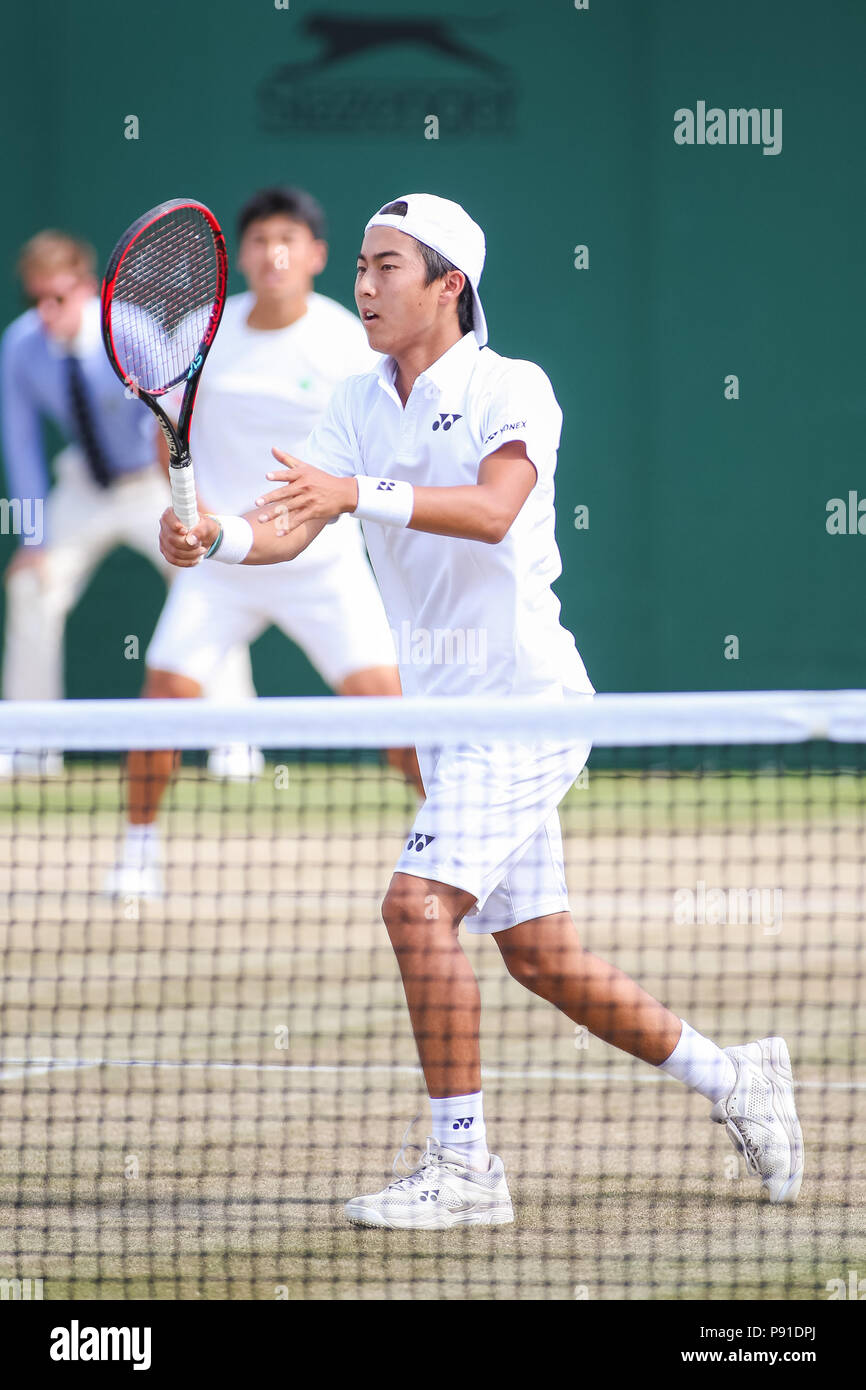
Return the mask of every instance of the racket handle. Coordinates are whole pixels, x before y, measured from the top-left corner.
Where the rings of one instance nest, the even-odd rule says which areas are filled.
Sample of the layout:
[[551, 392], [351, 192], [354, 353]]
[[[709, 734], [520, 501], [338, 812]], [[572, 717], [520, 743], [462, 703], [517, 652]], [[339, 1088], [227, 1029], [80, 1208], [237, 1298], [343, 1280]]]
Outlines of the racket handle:
[[172, 508], [183, 525], [188, 529], [193, 527], [198, 517], [195, 482], [192, 463], [187, 459], [186, 463], [172, 464], [169, 471], [170, 477]]

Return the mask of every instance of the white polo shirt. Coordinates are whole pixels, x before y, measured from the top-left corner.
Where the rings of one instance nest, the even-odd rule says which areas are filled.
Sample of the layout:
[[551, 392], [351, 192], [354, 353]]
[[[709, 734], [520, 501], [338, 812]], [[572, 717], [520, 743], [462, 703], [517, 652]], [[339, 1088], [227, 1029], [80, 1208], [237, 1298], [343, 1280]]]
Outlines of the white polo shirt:
[[420, 486], [475, 485], [481, 461], [508, 440], [521, 439], [538, 474], [537, 482], [504, 539], [495, 545], [363, 521], [366, 543], [396, 643], [404, 693], [436, 695], [548, 695], [563, 691], [594, 692], [571, 634], [560, 624], [560, 604], [550, 586], [563, 570], [554, 532], [554, 474], [563, 416], [546, 374], [532, 362], [508, 359], [479, 344], [470, 331], [416, 379], [404, 409], [394, 385], [396, 362], [382, 357], [374, 370], [348, 379], [337, 388], [326, 413], [298, 456], [335, 475], [395, 478]]

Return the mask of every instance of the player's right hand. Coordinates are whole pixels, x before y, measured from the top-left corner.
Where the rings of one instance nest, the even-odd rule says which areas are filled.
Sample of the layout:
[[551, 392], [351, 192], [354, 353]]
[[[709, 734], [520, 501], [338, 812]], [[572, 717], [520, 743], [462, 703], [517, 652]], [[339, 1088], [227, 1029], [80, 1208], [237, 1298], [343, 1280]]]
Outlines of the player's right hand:
[[160, 520], [159, 544], [161, 552], [168, 562], [178, 567], [191, 567], [199, 563], [219, 534], [219, 523], [209, 516], [200, 516], [192, 529], [188, 531], [171, 508], [167, 508]]

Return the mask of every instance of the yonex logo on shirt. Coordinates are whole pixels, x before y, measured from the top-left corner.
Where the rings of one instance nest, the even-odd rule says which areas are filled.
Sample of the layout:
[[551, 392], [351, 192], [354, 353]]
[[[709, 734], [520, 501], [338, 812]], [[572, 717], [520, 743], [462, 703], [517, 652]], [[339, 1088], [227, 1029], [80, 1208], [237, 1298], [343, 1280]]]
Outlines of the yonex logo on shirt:
[[523, 420], [512, 422], [504, 425], [489, 435], [485, 440], [485, 444], [496, 438], [500, 434], [507, 432], [525, 428], [528, 421]]
[[406, 846], [406, 850], [413, 850], [420, 852], [425, 849], [436, 837], [434, 835], [417, 833], [410, 836]]
[[444, 414], [440, 413], [432, 425], [432, 430], [435, 431], [441, 427], [446, 433], [452, 426], [452, 425], [462, 418], [462, 414], [448, 413]]

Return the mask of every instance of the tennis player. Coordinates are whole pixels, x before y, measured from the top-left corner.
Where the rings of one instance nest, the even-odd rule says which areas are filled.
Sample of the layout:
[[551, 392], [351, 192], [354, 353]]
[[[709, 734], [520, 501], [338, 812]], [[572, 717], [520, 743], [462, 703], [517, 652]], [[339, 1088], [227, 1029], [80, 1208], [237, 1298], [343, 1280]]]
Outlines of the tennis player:
[[[288, 439], [298, 449], [323, 414], [336, 385], [351, 373], [368, 372], [378, 359], [355, 315], [336, 302], [313, 291], [314, 277], [324, 269], [327, 257], [324, 211], [310, 193], [294, 188], [268, 188], [253, 195], [238, 215], [238, 265], [247, 282], [246, 292], [229, 297], [198, 391], [191, 440], [200, 505], [215, 511], [243, 510], [255, 501], [274, 439]], [[393, 639], [357, 521], [347, 516], [321, 534], [288, 571], [204, 565], [178, 578], [171, 591], [147, 652], [147, 698], [194, 698], [216, 683], [228, 652], [237, 644], [251, 645], [272, 623], [298, 644], [329, 686], [345, 696], [401, 694]], [[129, 759], [129, 818], [120, 860], [107, 876], [106, 893], [157, 898], [164, 891], [157, 813], [176, 761], [173, 751], [133, 752]], [[414, 754], [394, 749], [390, 761], [417, 779]]]
[[[17, 269], [31, 307], [6, 328], [0, 349], [0, 416], [9, 495], [31, 523], [6, 572], [6, 615], [2, 697], [13, 700], [53, 700], [63, 695], [63, 649], [65, 622], [100, 562], [117, 547], [125, 544], [154, 564], [166, 581], [177, 576], [160, 555], [152, 520], [168, 503], [167, 454], [163, 470], [158, 465], [160, 435], [150, 413], [140, 401], [126, 397], [107, 361], [100, 334], [100, 309], [93, 248], [63, 231], [43, 230], [21, 248]], [[0, 775], [55, 775], [63, 769], [61, 753], [0, 753]], [[248, 649], [231, 653], [225, 682], [237, 699], [253, 694]], [[47, 419], [67, 442], [54, 462], [55, 481], [52, 487], [41, 428]]]
[[[485, 253], [484, 234], [460, 206], [438, 197], [413, 193], [385, 206], [367, 224], [358, 263], [355, 299], [371, 345], [386, 355], [372, 372], [346, 381], [304, 448], [304, 460], [273, 450], [285, 469], [268, 474], [281, 484], [244, 518], [201, 519], [188, 534], [170, 510], [162, 518], [161, 545], [171, 563], [271, 563], [299, 555], [330, 519], [346, 511], [360, 517], [392, 627], [486, 629], [487, 669], [481, 678], [457, 663], [400, 666], [406, 692], [562, 697], [593, 692], [550, 585], [562, 568], [554, 539], [554, 471], [562, 417], [546, 374], [531, 362], [505, 359], [486, 347], [487, 329], [478, 289]], [[492, 932], [511, 976], [598, 1036], [702, 1094], [773, 1202], [794, 1201], [802, 1181], [803, 1149], [786, 1044], [776, 1036], [723, 1050], [642, 990], [636, 982], [582, 948], [568, 906], [557, 806], [585, 763], [589, 747], [548, 744], [511, 756], [478, 744], [419, 754], [426, 796], [384, 899], [383, 915], [397, 957], [431, 1103], [433, 1133], [418, 1169], [374, 1194], [353, 1198], [345, 1208], [350, 1221], [378, 1227], [428, 1228], [509, 1223], [514, 1217], [502, 1162], [488, 1151], [481, 1089], [478, 985], [457, 938], [461, 921], [470, 932]]]

